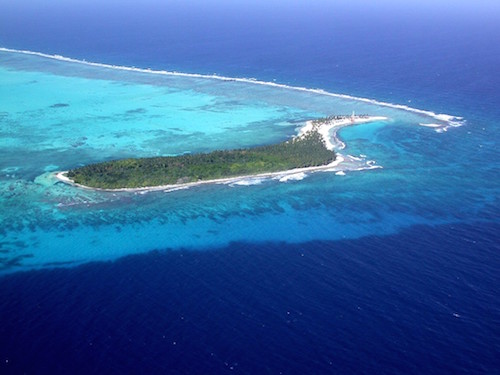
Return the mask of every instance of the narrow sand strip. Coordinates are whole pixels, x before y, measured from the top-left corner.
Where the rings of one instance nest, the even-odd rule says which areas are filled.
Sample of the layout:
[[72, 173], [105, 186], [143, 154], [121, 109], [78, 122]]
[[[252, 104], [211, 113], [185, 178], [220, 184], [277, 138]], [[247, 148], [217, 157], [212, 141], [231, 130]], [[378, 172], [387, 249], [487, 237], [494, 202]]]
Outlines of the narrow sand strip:
[[208, 184], [222, 184], [238, 182], [238, 181], [250, 178], [270, 178], [279, 176], [282, 177], [299, 173], [311, 172], [325, 170], [325, 171], [336, 167], [345, 160], [341, 155], [337, 154], [337, 157], [335, 161], [329, 164], [321, 166], [300, 168], [285, 171], [271, 172], [259, 174], [247, 175], [239, 176], [208, 180], [203, 180], [187, 183], [134, 188], [126, 188], [110, 189], [90, 187], [76, 183], [66, 176], [67, 171], [57, 172], [53, 175], [60, 181], [73, 186], [90, 190], [116, 192], [129, 192], [150, 191], [167, 190], [193, 187]]
[[329, 150], [334, 150], [335, 146], [332, 142], [332, 138], [334, 139], [342, 145], [341, 150], [346, 146], [341, 142], [340, 142], [336, 136], [337, 131], [341, 128], [347, 126], [378, 121], [383, 121], [388, 119], [387, 117], [379, 116], [342, 116], [342, 118], [333, 118], [316, 124], [314, 120], [307, 121], [304, 127], [299, 130], [299, 137], [313, 130], [318, 131], [322, 136], [325, 142], [326, 146]]
[[[323, 171], [335, 171], [338, 166], [346, 160], [341, 154], [337, 153], [337, 157], [335, 161], [326, 165], [292, 169], [290, 170], [249, 175], [230, 177], [218, 179], [204, 180], [188, 183], [164, 185], [147, 187], [110, 189], [90, 187], [76, 183], [66, 176], [69, 171], [55, 172], [54, 174], [55, 178], [64, 183], [81, 188], [90, 190], [114, 192], [137, 192], [167, 190], [171, 191], [208, 184], [229, 184], [250, 178], [266, 178], [279, 177], [283, 178], [300, 173]], [[322, 122], [307, 121], [305, 125], [300, 129], [297, 137], [301, 137], [313, 130], [318, 131], [322, 136], [328, 149], [333, 151], [335, 147], [331, 141], [332, 137], [343, 146], [344, 144], [337, 139], [336, 132], [342, 127], [364, 123], [387, 120], [387, 117], [379, 116], [344, 116], [341, 118], [336, 118]]]

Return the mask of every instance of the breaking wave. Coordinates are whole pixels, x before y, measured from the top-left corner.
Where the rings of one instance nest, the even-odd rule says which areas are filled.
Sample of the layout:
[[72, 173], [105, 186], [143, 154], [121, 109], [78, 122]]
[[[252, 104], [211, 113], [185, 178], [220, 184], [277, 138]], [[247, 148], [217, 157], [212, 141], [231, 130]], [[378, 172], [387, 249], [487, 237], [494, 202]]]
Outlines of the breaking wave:
[[[344, 94], [328, 92], [322, 89], [315, 89], [272, 82], [258, 80], [254, 78], [239, 78], [222, 76], [214, 74], [210, 75], [208, 74], [186, 73], [173, 71], [159, 70], [154, 70], [147, 68], [141, 68], [109, 64], [93, 62], [71, 58], [56, 54], [48, 54], [34, 51], [13, 49], [0, 47], [0, 52], [15, 53], [29, 55], [66, 62], [82, 64], [90, 66], [127, 71], [160, 75], [211, 79], [225, 81], [229, 81], [262, 85], [284, 89], [307, 92], [344, 99], [357, 101], [396, 109], [410, 112], [430, 117], [444, 124], [436, 126], [436, 131], [441, 132], [445, 131], [451, 127], [459, 127], [465, 123], [463, 117], [445, 114], [440, 114], [427, 110], [418, 109], [404, 105], [387, 102]], [[431, 125], [424, 124], [420, 125], [427, 126]]]

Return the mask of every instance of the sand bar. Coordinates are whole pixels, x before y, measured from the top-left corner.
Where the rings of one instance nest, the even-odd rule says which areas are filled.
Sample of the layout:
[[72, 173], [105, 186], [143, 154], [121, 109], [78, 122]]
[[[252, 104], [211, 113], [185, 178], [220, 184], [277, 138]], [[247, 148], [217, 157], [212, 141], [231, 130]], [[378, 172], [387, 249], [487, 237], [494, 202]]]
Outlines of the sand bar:
[[[285, 177], [301, 173], [323, 171], [330, 171], [341, 170], [340, 164], [345, 161], [344, 157], [337, 152], [337, 157], [335, 161], [326, 165], [301, 168], [292, 169], [290, 170], [249, 175], [239, 176], [208, 180], [203, 180], [187, 183], [131, 188], [124, 188], [110, 189], [90, 187], [76, 183], [67, 176], [68, 171], [62, 171], [54, 173], [55, 178], [64, 183], [77, 187], [90, 190], [114, 192], [138, 192], [167, 190], [165, 191], [183, 189], [208, 184], [229, 184], [251, 178], [262, 178]], [[297, 137], [302, 137], [307, 133], [314, 130], [318, 131], [322, 136], [328, 149], [333, 151], [336, 147], [332, 142], [332, 138], [342, 145], [340, 149], [344, 148], [344, 144], [338, 140], [336, 134], [339, 128], [347, 126], [378, 121], [383, 121], [389, 118], [381, 116], [339, 116], [320, 121], [314, 120], [308, 121], [299, 131]]]

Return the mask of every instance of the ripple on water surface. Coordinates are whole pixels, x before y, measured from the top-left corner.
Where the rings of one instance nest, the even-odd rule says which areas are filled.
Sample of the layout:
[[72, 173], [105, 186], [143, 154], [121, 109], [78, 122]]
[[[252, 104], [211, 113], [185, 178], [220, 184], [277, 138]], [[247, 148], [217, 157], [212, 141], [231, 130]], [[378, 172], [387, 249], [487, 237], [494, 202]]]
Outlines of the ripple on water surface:
[[[240, 79], [178, 74], [174, 75], [71, 61], [61, 58], [4, 51], [0, 53], [1, 96], [5, 99], [0, 120], [0, 203], [2, 207], [2, 251], [0, 261], [5, 270], [108, 259], [159, 248], [208, 249], [235, 241], [282, 241], [299, 242], [317, 239], [355, 238], [369, 234], [392, 233], [400, 228], [419, 223], [439, 223], [461, 219], [459, 211], [446, 208], [441, 193], [431, 185], [417, 191], [411, 188], [411, 182], [437, 179], [428, 175], [428, 170], [439, 166], [430, 163], [427, 170], [418, 170], [418, 176], [409, 176], [398, 168], [402, 165], [410, 166], [421, 155], [414, 149], [401, 147], [406, 134], [412, 135], [424, 130], [442, 138], [429, 127], [417, 127], [431, 122], [425, 117], [434, 116], [444, 127], [457, 119], [400, 106], [312, 90]], [[209, 151], [214, 149], [248, 147], [276, 142], [292, 137], [307, 119], [353, 111], [390, 117], [390, 122], [362, 126], [353, 136], [349, 129], [340, 131], [351, 135], [344, 153], [354, 152], [354, 157], [347, 157], [341, 176], [333, 172], [295, 175], [272, 179], [249, 179], [226, 185], [202, 186], [185, 190], [132, 193], [99, 192], [73, 188], [55, 181], [50, 172], [111, 159]], [[391, 166], [357, 174], [348, 169], [359, 169], [358, 162], [366, 163], [367, 167]], [[421, 202], [434, 202], [431, 211]], [[399, 160], [396, 170], [389, 160]], [[400, 189], [403, 180], [410, 192]]]

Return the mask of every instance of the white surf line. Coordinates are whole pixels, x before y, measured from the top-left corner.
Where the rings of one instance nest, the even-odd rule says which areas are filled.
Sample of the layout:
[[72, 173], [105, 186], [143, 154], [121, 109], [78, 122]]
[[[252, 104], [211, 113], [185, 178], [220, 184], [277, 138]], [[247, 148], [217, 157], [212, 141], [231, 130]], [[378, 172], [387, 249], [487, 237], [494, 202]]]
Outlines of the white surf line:
[[204, 180], [186, 183], [165, 185], [152, 186], [132, 188], [120, 188], [112, 189], [91, 187], [77, 183], [67, 177], [68, 171], [53, 172], [53, 176], [58, 180], [69, 185], [89, 190], [111, 192], [133, 192], [156, 191], [162, 190], [169, 191], [177, 190], [210, 184], [226, 184], [237, 183], [238, 181], [252, 179], [268, 179], [279, 176], [283, 177], [300, 173], [316, 172], [323, 171], [330, 171], [341, 164], [345, 159], [339, 154], [337, 154], [337, 158], [332, 162], [326, 165], [298, 168], [282, 171], [272, 172], [268, 172], [252, 175], [246, 175], [222, 178], [218, 179]]
[[[348, 159], [360, 161], [361, 159], [349, 155], [345, 156], [336, 151], [336, 159], [329, 164], [320, 166], [297, 168], [283, 171], [271, 172], [267, 172], [256, 174], [197, 181], [187, 183], [130, 188], [121, 188], [111, 189], [91, 187], [76, 183], [67, 176], [68, 171], [53, 172], [53, 175], [56, 179], [69, 185], [89, 190], [111, 192], [132, 192], [142, 194], [152, 191], [158, 191], [171, 192], [208, 184], [247, 185], [259, 184], [265, 179], [274, 179], [280, 182], [284, 182], [304, 179], [308, 173], [321, 172], [337, 172], [336, 175], [345, 175], [344, 170], [360, 171], [370, 169], [383, 168], [380, 166], [374, 165], [375, 161], [368, 161], [366, 165], [353, 169], [343, 169], [342, 164]], [[301, 137], [314, 130], [319, 132], [329, 150], [335, 150], [335, 146], [331, 141], [330, 131], [334, 131], [333, 137], [337, 143], [344, 145], [337, 137], [337, 131], [343, 127], [378, 121], [384, 121], [389, 119], [383, 116], [366, 116], [352, 117], [346, 116], [339, 118], [335, 118], [314, 124], [314, 120], [307, 121], [305, 125], [299, 130], [297, 137]]]
[[344, 94], [328, 92], [322, 89], [314, 89], [271, 82], [262, 81], [252, 78], [237, 78], [221, 76], [215, 74], [211, 75], [206, 74], [186, 73], [162, 70], [156, 70], [92, 62], [76, 59], [55, 54], [51, 55], [45, 53], [26, 50], [22, 50], [0, 47], [0, 52], [16, 53], [41, 57], [66, 62], [75, 63], [104, 68], [143, 73], [194, 78], [201, 78], [225, 81], [231, 81], [269, 86], [279, 88], [318, 94], [338, 98], [357, 101], [396, 109], [410, 112], [430, 117], [447, 124], [447, 127], [457, 127], [463, 125], [465, 121], [463, 117], [445, 114], [438, 114], [434, 112], [415, 108], [405, 105], [397, 104]]

